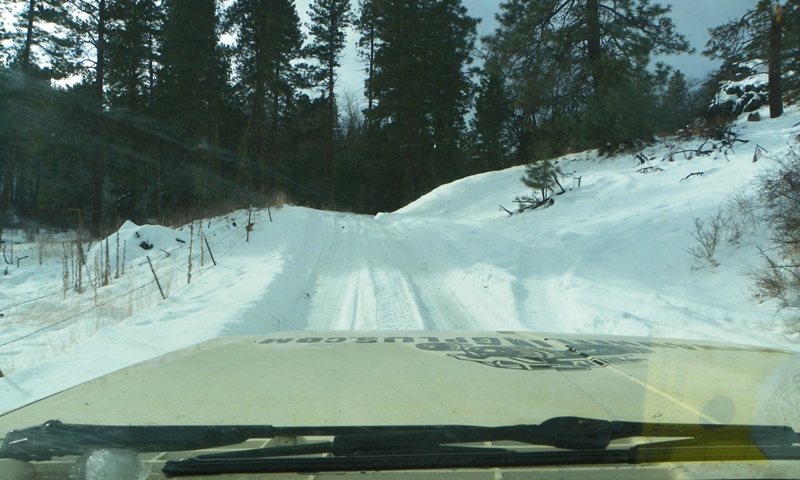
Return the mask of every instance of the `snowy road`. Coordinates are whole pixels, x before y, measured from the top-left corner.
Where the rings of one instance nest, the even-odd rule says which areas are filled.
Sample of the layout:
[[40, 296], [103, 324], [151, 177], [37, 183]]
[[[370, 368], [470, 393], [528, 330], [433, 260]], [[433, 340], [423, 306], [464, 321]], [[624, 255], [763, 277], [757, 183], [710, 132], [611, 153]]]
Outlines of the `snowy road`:
[[[298, 229], [296, 241], [286, 242], [285, 259], [282, 270], [266, 287], [261, 297], [240, 314], [235, 333], [264, 333], [274, 328], [298, 330], [327, 329], [353, 330], [374, 329], [386, 330], [405, 329], [433, 330], [450, 329], [492, 329], [498, 325], [497, 313], [474, 307], [476, 296], [466, 292], [460, 295], [452, 291], [450, 277], [461, 268], [451, 262], [455, 258], [463, 258], [463, 253], [443, 235], [419, 227], [411, 222], [407, 225], [384, 218], [323, 212], [317, 212]], [[269, 237], [270, 226], [266, 225], [262, 234]], [[299, 211], [289, 215], [308, 213]]]

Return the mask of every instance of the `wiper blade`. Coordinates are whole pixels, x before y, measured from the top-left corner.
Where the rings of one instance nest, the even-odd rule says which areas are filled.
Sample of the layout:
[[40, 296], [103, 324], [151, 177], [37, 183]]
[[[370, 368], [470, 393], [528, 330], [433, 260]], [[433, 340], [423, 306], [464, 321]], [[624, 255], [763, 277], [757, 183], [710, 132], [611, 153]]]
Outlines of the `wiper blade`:
[[[717, 452], [726, 451], [722, 458], [786, 458], [800, 458], [800, 449], [792, 447], [800, 442], [800, 435], [785, 426], [688, 424], [609, 421], [578, 417], [555, 417], [539, 424], [494, 427], [440, 428], [424, 431], [366, 433], [353, 435], [337, 435], [332, 441], [285, 447], [272, 447], [202, 455], [179, 461], [167, 461], [162, 472], [170, 476], [233, 473], [263, 473], [325, 471], [342, 471], [441, 468], [468, 468], [534, 465], [649, 462], [675, 460], [712, 460]], [[511, 441], [570, 450], [520, 453], [504, 448], [468, 447], [453, 444]], [[605, 450], [612, 441], [632, 437], [670, 438], [674, 440], [622, 450]], [[328, 457], [296, 457], [326, 453]], [[703, 447], [698, 459], [697, 447]], [[742, 450], [732, 454], [730, 449]]]
[[199, 459], [234, 457], [285, 456], [312, 453], [326, 453], [336, 456], [371, 455], [422, 452], [431, 452], [445, 445], [506, 441], [574, 450], [604, 449], [614, 440], [635, 437], [680, 438], [681, 444], [728, 445], [780, 445], [787, 446], [800, 442], [800, 436], [789, 427], [771, 426], [652, 423], [601, 420], [581, 417], [555, 417], [538, 424], [491, 427], [452, 427], [440, 426], [434, 429], [402, 431], [364, 432], [356, 434], [338, 434], [329, 442], [316, 443], [298, 447], [273, 447], [199, 456]]
[[[800, 436], [789, 427], [737, 425], [700, 425], [609, 421], [575, 417], [557, 417], [538, 424], [495, 427], [443, 428], [421, 431], [364, 433], [355, 435], [337, 435], [332, 441], [298, 446], [265, 448], [204, 455], [180, 461], [167, 462], [162, 472], [171, 476], [229, 473], [320, 471], [386, 470], [416, 468], [440, 468], [539, 465], [589, 463], [611, 463], [643, 461], [663, 461], [680, 458], [692, 459], [696, 452], [693, 448], [703, 446], [704, 458], [709, 459], [710, 448], [728, 448], [745, 447], [742, 456], [750, 455], [752, 449], [777, 459], [786, 456], [797, 459], [800, 454], [792, 445], [800, 442]], [[568, 452], [549, 451], [533, 453], [519, 453], [504, 449], [477, 447], [461, 447], [453, 444], [512, 441], [572, 450]], [[611, 451], [605, 450], [611, 441], [631, 437], [680, 438], [664, 449], [664, 441], [653, 447]], [[296, 456], [328, 453], [326, 458]]]
[[237, 458], [203, 460], [196, 457], [179, 461], [167, 461], [162, 471], [168, 477], [207, 475], [240, 474], [304, 473], [370, 471], [531, 467], [579, 465], [645, 464], [650, 463], [703, 461], [703, 462], [724, 461], [794, 460], [800, 460], [800, 452], [796, 447], [784, 446], [756, 448], [749, 446], [701, 447], [650, 447], [638, 446], [629, 449], [617, 450], [546, 450], [538, 452], [529, 452], [475, 453], [476, 448], [464, 453], [393, 454], [335, 457], [277, 457], [245, 459]]
[[65, 424], [57, 420], [50, 420], [41, 425], [9, 431], [0, 449], [0, 458], [8, 458], [26, 461], [40, 461], [49, 460], [54, 457], [69, 455], [81, 455], [94, 449], [107, 448], [127, 449], [135, 452], [187, 450], [240, 443], [250, 438], [271, 433], [271, 427], [223, 426], [120, 426]]
[[[346, 454], [376, 449], [383, 451], [395, 451], [404, 447], [447, 443], [468, 442], [470, 438], [491, 440], [506, 436], [523, 436], [536, 433], [530, 427], [536, 427], [540, 430], [551, 430], [547, 437], [538, 441], [555, 443], [560, 446], [553, 426], [560, 419], [552, 419], [540, 426], [492, 427], [482, 427], [455, 425], [307, 427], [277, 427], [269, 425], [226, 425], [125, 426], [103, 425], [66, 424], [56, 420], [50, 420], [41, 425], [15, 430], [8, 433], [0, 449], [0, 458], [9, 458], [27, 461], [45, 461], [57, 456], [80, 455], [92, 450], [102, 448], [112, 448], [143, 452], [195, 450], [237, 444], [252, 438], [262, 438], [312, 436], [336, 436], [336, 454]], [[563, 448], [580, 448], [581, 438], [572, 435], [569, 446], [565, 444]], [[598, 447], [596, 442], [590, 446]], [[376, 438], [371, 435], [382, 435]]]
[[[298, 437], [334, 437], [331, 441], [288, 447], [276, 447], [201, 456], [178, 462], [168, 462], [163, 472], [178, 475], [189, 467], [195, 473], [201, 473], [212, 467], [229, 472], [249, 471], [252, 467], [260, 471], [297, 471], [296, 462], [336, 461], [336, 458], [368, 458], [367, 462], [389, 457], [388, 464], [398, 464], [397, 458], [427, 455], [430, 462], [464, 462], [466, 457], [474, 457], [476, 462], [488, 453], [497, 460], [509, 454], [517, 462], [522, 454], [503, 448], [469, 447], [462, 444], [504, 441], [511, 441], [578, 451], [603, 451], [614, 440], [633, 437], [676, 438], [684, 439], [669, 443], [671, 449], [696, 446], [715, 447], [735, 446], [785, 449], [800, 444], [800, 436], [789, 427], [750, 425], [707, 425], [611, 421], [577, 417], [555, 417], [539, 424], [491, 427], [452, 425], [401, 426], [281, 427], [266, 425], [196, 426], [120, 426], [65, 424], [55, 420], [37, 426], [9, 432], [0, 450], [0, 457], [31, 461], [48, 460], [56, 456], [79, 455], [100, 448], [112, 448], [143, 452], [196, 450], [237, 444], [253, 438]], [[332, 458], [286, 458], [328, 453]], [[287, 470], [275, 470], [281, 462]], [[340, 462], [338, 468], [351, 469]]]
[[45, 461], [58, 456], [81, 455], [90, 451], [103, 448], [123, 449], [138, 452], [178, 451], [204, 449], [238, 444], [253, 438], [354, 435], [409, 431], [432, 431], [443, 428], [453, 429], [470, 428], [466, 426], [411, 425], [407, 426], [301, 426], [279, 427], [267, 425], [191, 425], [157, 426], [131, 426], [68, 424], [55, 420], [50, 420], [41, 425], [9, 431], [0, 447], [0, 457], [28, 461]]

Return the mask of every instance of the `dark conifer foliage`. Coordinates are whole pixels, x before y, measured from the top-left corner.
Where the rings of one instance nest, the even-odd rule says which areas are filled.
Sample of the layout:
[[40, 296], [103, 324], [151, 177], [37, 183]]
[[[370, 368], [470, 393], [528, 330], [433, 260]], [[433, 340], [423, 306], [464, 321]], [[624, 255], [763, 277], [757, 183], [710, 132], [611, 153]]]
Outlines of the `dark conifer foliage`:
[[372, 75], [365, 86], [375, 103], [368, 113], [374, 151], [386, 172], [382, 179], [388, 205], [395, 207], [415, 198], [441, 183], [452, 179], [463, 166], [463, 148], [461, 136], [464, 129], [464, 115], [468, 107], [472, 88], [465, 70], [471, 61], [477, 20], [468, 16], [460, 0], [420, 0], [414, 1], [374, 0], [372, 4], [376, 43]]
[[311, 21], [310, 28], [311, 42], [306, 48], [305, 55], [317, 61], [317, 65], [313, 72], [313, 83], [320, 88], [326, 100], [326, 122], [324, 135], [326, 139], [325, 159], [327, 174], [327, 185], [328, 195], [331, 201], [335, 201], [335, 176], [336, 172], [335, 157], [335, 143], [338, 115], [335, 90], [337, 75], [337, 70], [340, 66], [340, 60], [345, 44], [346, 30], [354, 23], [354, 17], [350, 10], [350, 0], [316, 0], [311, 5], [309, 13]]
[[[476, 19], [469, 16], [461, 0], [311, 0], [308, 25], [303, 26], [292, 0], [21, 0], [13, 26], [0, 33], [4, 40], [0, 54], [0, 228], [12, 224], [76, 225], [79, 217], [96, 235], [109, 232], [125, 220], [145, 221], [189, 220], [223, 204], [227, 208], [262, 204], [284, 192], [294, 203], [372, 213], [394, 210], [441, 184], [473, 173], [519, 165], [590, 146], [612, 151], [688, 125], [699, 112], [692, 84], [681, 72], [649, 65], [651, 54], [688, 51], [662, 3], [644, 0], [504, 0], [497, 18], [500, 27], [476, 47]], [[731, 66], [759, 57], [775, 65], [770, 84], [800, 78], [786, 75], [800, 64], [797, 2], [757, 1], [748, 17], [717, 28], [706, 52]], [[347, 52], [346, 33], [355, 34], [365, 80], [363, 90], [352, 92], [340, 87], [341, 59]], [[478, 55], [480, 68], [471, 65]]]
[[163, 28], [160, 60], [161, 66], [159, 78], [156, 83], [154, 114], [166, 134], [152, 158], [156, 165], [156, 206], [160, 217], [168, 210], [184, 209], [197, 204], [213, 203], [219, 196], [221, 165], [219, 146], [219, 126], [222, 120], [224, 87], [227, 81], [226, 71], [222, 62], [222, 54], [219, 44], [218, 19], [215, 0], [164, 0], [166, 15]]
[[302, 86], [301, 74], [293, 62], [299, 59], [303, 39], [298, 16], [292, 0], [235, 0], [226, 13], [225, 29], [236, 36], [236, 42], [232, 49], [232, 60], [236, 67], [233, 86], [234, 94], [245, 109], [247, 123], [237, 150], [240, 159], [237, 175], [237, 181], [257, 191], [272, 192], [279, 188], [290, 188], [287, 173], [293, 168], [283, 149], [286, 143], [288, 121], [292, 114], [298, 87]]
[[692, 90], [686, 77], [681, 71], [670, 72], [660, 99], [661, 108], [659, 113], [661, 118], [659, 123], [660, 128], [666, 132], [673, 132], [690, 125], [692, 121], [700, 115], [700, 110], [696, 104], [695, 95]]
[[509, 93], [509, 111], [513, 112], [508, 133], [517, 137], [509, 146], [519, 160], [543, 158], [586, 147], [600, 147], [615, 150], [618, 146], [648, 139], [655, 129], [653, 112], [657, 105], [654, 93], [658, 77], [647, 69], [651, 54], [684, 52], [690, 50], [687, 41], [677, 33], [669, 15], [669, 8], [643, 0], [606, 1], [602, 0], [545, 0], [536, 2], [510, 0], [501, 4], [498, 30], [485, 41], [492, 61], [487, 63], [484, 80], [503, 78]]
[[127, 219], [140, 223], [154, 217], [152, 213], [158, 206], [159, 183], [154, 184], [151, 179], [158, 178], [156, 163], [159, 151], [156, 145], [161, 142], [147, 133], [154, 123], [156, 111], [154, 107], [159, 76], [161, 39], [164, 26], [165, 13], [157, 2], [150, 0], [116, 0], [110, 5], [107, 50], [106, 104], [107, 130], [109, 137], [109, 165], [107, 195], [109, 203], [108, 221], [113, 226]]
[[70, 74], [69, 59], [73, 44], [68, 37], [68, 31], [62, 26], [66, 21], [66, 14], [60, 1], [27, 0], [16, 19], [15, 29], [0, 32], [0, 36], [10, 42], [10, 48], [0, 53], [0, 59], [4, 59], [8, 68], [2, 72], [2, 84], [3, 118], [0, 127], [0, 157], [3, 161], [0, 170], [2, 177], [0, 186], [0, 222], [5, 217], [7, 222], [17, 218], [36, 216], [36, 189], [40, 142], [39, 133], [35, 129], [35, 120], [47, 117], [47, 103], [42, 101], [50, 92], [48, 85], [49, 80]]
[[477, 171], [487, 171], [500, 169], [513, 165], [513, 159], [510, 155], [513, 143], [513, 111], [507, 85], [501, 73], [491, 66], [491, 62], [487, 60], [487, 67], [478, 87], [475, 105], [475, 114], [472, 121], [473, 139], [473, 153], [475, 157]]

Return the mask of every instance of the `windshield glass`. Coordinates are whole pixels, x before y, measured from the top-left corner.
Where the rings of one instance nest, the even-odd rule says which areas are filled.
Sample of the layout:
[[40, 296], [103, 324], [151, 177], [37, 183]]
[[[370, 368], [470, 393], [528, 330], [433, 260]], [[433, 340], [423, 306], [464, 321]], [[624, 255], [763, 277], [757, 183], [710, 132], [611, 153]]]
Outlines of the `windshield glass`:
[[[523, 468], [575, 463], [571, 458], [600, 465], [638, 460], [696, 462], [697, 447], [757, 468], [798, 468], [794, 432], [800, 431], [800, 249], [799, 186], [800, 2], [753, 0], [19, 0], [0, 3], [0, 437], [0, 470], [43, 473], [46, 469], [92, 479], [92, 464], [130, 463], [136, 475], [158, 478], [184, 458], [220, 464], [215, 473], [227, 473], [231, 459], [216, 454], [280, 457], [289, 472], [304, 458], [368, 456], [367, 463], [334, 464], [336, 471], [471, 468]], [[565, 417], [604, 427], [574, 436], [490, 437], [466, 442], [455, 430], [550, 425]], [[444, 429], [446, 437], [353, 438], [311, 428]], [[665, 435], [656, 425], [723, 426], [718, 435]], [[608, 436], [607, 421], [649, 426], [633, 435]], [[127, 427], [155, 427], [131, 445]], [[192, 441], [173, 440], [174, 429], [191, 426]], [[413, 456], [398, 463], [369, 464], [379, 456]], [[216, 440], [222, 426], [248, 433]], [[458, 462], [483, 455], [496, 459], [467, 465]]]

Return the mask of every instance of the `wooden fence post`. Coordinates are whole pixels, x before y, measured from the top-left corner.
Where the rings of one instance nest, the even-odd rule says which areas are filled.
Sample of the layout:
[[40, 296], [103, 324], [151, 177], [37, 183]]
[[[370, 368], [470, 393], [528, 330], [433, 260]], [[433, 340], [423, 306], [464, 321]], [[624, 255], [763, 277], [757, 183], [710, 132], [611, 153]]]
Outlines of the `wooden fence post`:
[[167, 298], [160, 284], [159, 280], [152, 264], [151, 260], [149, 256], [146, 256], [146, 258], [150, 267], [152, 273], [159, 290], [162, 297], [162, 299], [166, 300]]

